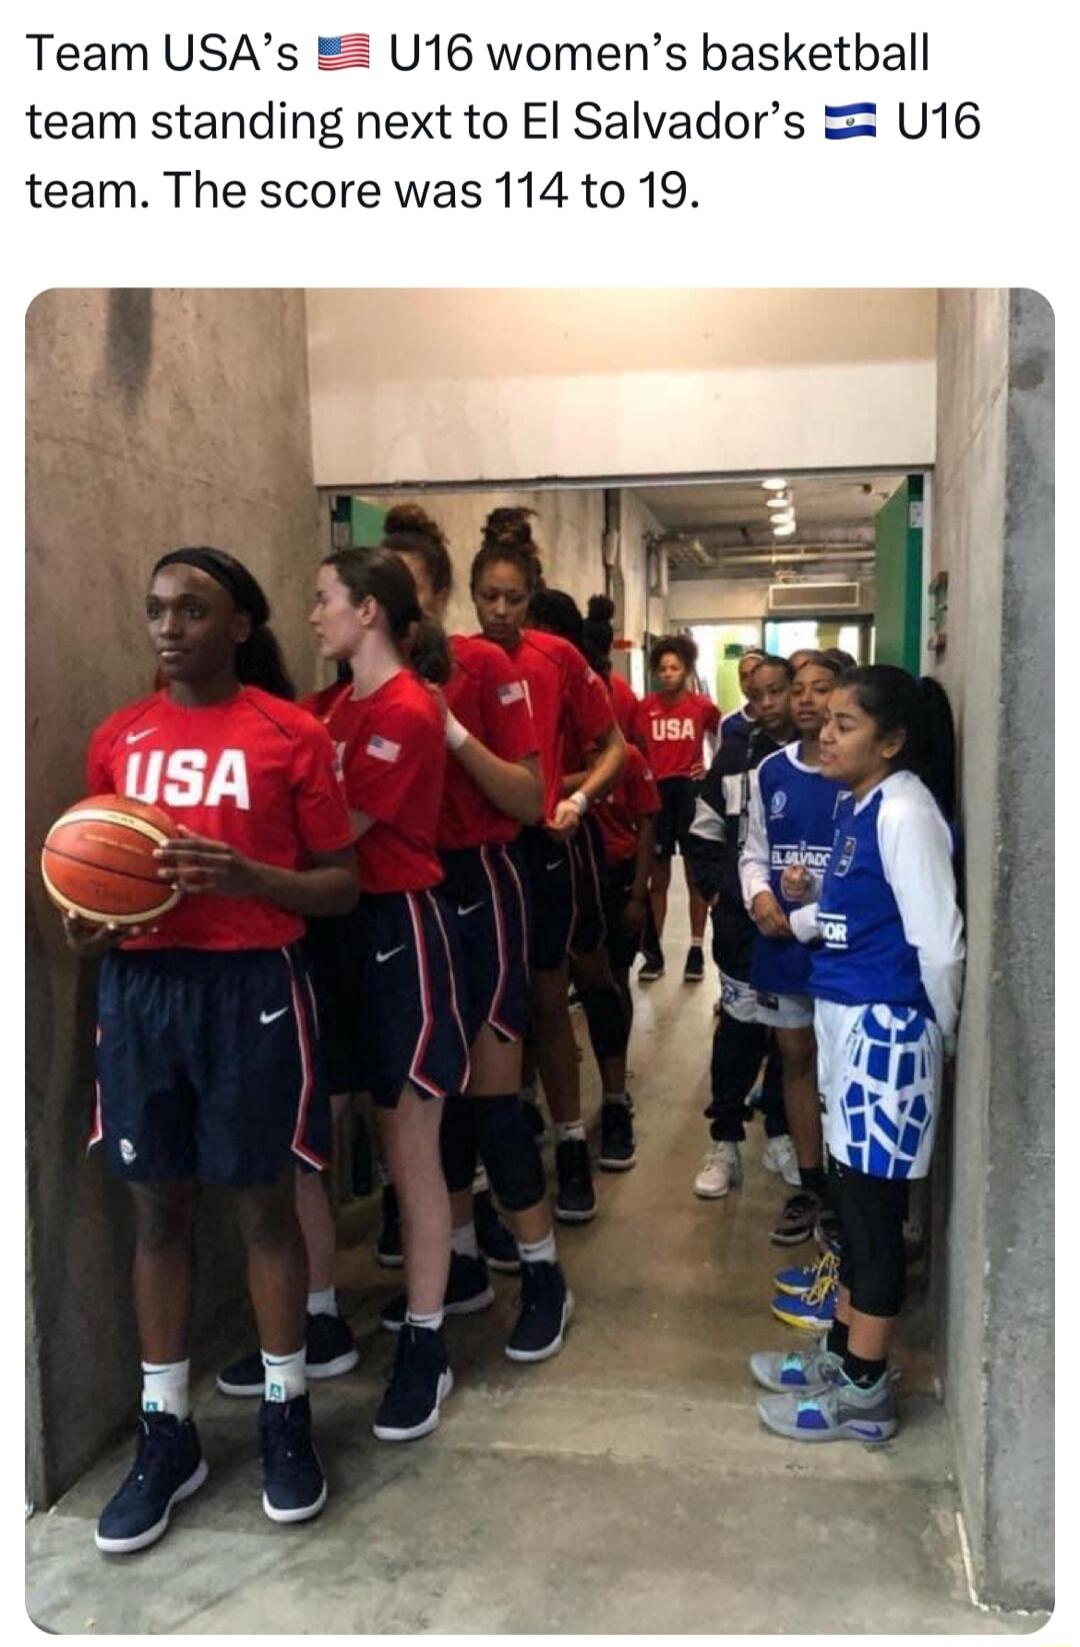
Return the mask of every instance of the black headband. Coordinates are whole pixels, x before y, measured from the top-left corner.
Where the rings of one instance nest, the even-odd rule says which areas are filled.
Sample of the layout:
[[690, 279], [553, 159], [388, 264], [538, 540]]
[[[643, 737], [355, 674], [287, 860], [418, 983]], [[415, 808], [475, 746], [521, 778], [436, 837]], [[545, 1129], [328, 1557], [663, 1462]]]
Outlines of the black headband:
[[207, 547], [194, 547], [175, 550], [161, 557], [154, 567], [155, 574], [165, 566], [179, 564], [191, 565], [205, 572], [221, 585], [231, 596], [237, 608], [249, 614], [257, 626], [268, 622], [271, 608], [258, 582], [242, 563], [224, 551]]

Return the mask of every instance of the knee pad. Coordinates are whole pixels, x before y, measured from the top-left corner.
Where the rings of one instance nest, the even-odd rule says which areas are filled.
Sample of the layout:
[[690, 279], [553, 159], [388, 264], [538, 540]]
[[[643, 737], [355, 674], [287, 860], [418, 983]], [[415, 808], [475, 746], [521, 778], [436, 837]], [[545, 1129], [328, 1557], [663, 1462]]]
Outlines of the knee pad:
[[842, 1267], [854, 1308], [871, 1316], [892, 1317], [900, 1312], [906, 1289], [906, 1258], [903, 1239], [903, 1226], [906, 1213], [907, 1183], [875, 1178], [848, 1170], [840, 1178], [840, 1214], [843, 1230], [844, 1261]]
[[449, 1193], [454, 1194], [470, 1188], [475, 1174], [477, 1155], [477, 1135], [471, 1100], [463, 1096], [452, 1096], [445, 1102], [440, 1129], [440, 1151], [443, 1173]]
[[497, 1199], [508, 1212], [524, 1211], [545, 1198], [546, 1181], [538, 1144], [520, 1096], [513, 1094], [470, 1098], [469, 1103], [473, 1109], [480, 1156]]
[[613, 984], [581, 990], [580, 995], [588, 1026], [590, 1040], [595, 1056], [599, 1059], [618, 1058], [624, 1054], [628, 1044], [629, 1030], [622, 1002], [617, 989]]

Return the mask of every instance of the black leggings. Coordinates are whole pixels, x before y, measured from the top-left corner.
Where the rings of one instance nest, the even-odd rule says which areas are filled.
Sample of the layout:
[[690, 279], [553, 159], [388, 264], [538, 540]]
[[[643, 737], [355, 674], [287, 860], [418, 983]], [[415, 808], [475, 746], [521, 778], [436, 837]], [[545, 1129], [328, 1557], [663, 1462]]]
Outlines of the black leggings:
[[777, 1041], [765, 1026], [745, 1023], [732, 1017], [721, 1009], [714, 1032], [711, 1062], [711, 1099], [704, 1113], [710, 1122], [710, 1136], [715, 1141], [741, 1142], [745, 1138], [744, 1119], [744, 1102], [754, 1086], [763, 1058], [767, 1057], [762, 1087], [762, 1107], [766, 1135], [771, 1138], [785, 1134], [788, 1130], [783, 1100], [781, 1069]]
[[828, 1198], [841, 1224], [840, 1284], [849, 1290], [853, 1308], [870, 1316], [889, 1318], [898, 1315], [905, 1296], [906, 1268], [903, 1229], [908, 1207], [908, 1181], [873, 1177], [832, 1161], [829, 1169]]

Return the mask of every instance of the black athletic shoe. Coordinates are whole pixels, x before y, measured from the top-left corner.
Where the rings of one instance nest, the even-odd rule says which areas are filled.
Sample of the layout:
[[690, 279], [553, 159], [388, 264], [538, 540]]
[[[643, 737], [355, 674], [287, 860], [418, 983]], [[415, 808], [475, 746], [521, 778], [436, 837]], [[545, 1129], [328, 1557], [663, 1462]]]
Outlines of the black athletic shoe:
[[399, 1204], [393, 1185], [385, 1184], [382, 1190], [382, 1223], [376, 1239], [376, 1261], [383, 1267], [395, 1268], [403, 1266], [403, 1254]]
[[584, 1139], [569, 1139], [556, 1144], [556, 1165], [557, 1187], [555, 1203], [555, 1216], [563, 1222], [584, 1222], [592, 1219], [597, 1211], [587, 1144]]
[[822, 1203], [819, 1197], [809, 1191], [797, 1190], [785, 1201], [770, 1233], [769, 1239], [775, 1244], [786, 1246], [797, 1245], [812, 1238], [816, 1222], [822, 1211]]
[[[494, 1302], [495, 1294], [489, 1282], [486, 1265], [483, 1259], [452, 1252], [443, 1309], [445, 1314], [466, 1315], [484, 1310]], [[400, 1332], [405, 1323], [407, 1300], [405, 1294], [399, 1294], [381, 1314], [381, 1324], [390, 1332]]]
[[507, 1357], [518, 1362], [540, 1361], [556, 1355], [562, 1349], [566, 1327], [571, 1319], [574, 1301], [558, 1262], [523, 1263], [520, 1313], [505, 1350]]
[[423, 1436], [438, 1427], [440, 1405], [453, 1390], [453, 1377], [450, 1371], [442, 1332], [408, 1325], [400, 1331], [391, 1379], [378, 1410], [372, 1430], [378, 1439], [386, 1441], [405, 1441]]
[[662, 949], [658, 944], [656, 950], [643, 950], [643, 962], [637, 973], [638, 981], [652, 981], [661, 977], [665, 969], [665, 961]]
[[317, 1515], [326, 1502], [327, 1490], [321, 1464], [312, 1442], [310, 1401], [306, 1394], [285, 1402], [262, 1402], [259, 1413], [259, 1435], [263, 1469], [263, 1508], [269, 1519], [281, 1523], [304, 1521]]
[[474, 1195], [473, 1210], [477, 1241], [481, 1254], [490, 1268], [502, 1273], [517, 1273], [520, 1267], [520, 1259], [514, 1235], [500, 1217], [494, 1206], [490, 1190], [484, 1190]]
[[[351, 1329], [343, 1319], [325, 1314], [315, 1315], [308, 1314], [306, 1318], [306, 1369], [308, 1378], [314, 1380], [334, 1378], [352, 1370], [358, 1364], [359, 1354]], [[217, 1376], [216, 1385], [219, 1391], [227, 1396], [262, 1398], [265, 1386], [265, 1370], [260, 1351], [256, 1350], [223, 1369]]]
[[603, 1169], [609, 1171], [624, 1171], [634, 1167], [636, 1156], [632, 1114], [628, 1105], [615, 1103], [603, 1103], [601, 1110], [601, 1144], [597, 1164]]
[[103, 1509], [94, 1535], [97, 1548], [108, 1553], [130, 1553], [155, 1543], [167, 1530], [172, 1507], [195, 1492], [204, 1482], [208, 1473], [192, 1418], [180, 1420], [173, 1414], [149, 1412], [140, 1415], [135, 1462], [124, 1481]]
[[705, 962], [702, 944], [692, 944], [689, 948], [684, 966], [683, 977], [683, 982], [693, 982], [702, 981], [705, 976]]

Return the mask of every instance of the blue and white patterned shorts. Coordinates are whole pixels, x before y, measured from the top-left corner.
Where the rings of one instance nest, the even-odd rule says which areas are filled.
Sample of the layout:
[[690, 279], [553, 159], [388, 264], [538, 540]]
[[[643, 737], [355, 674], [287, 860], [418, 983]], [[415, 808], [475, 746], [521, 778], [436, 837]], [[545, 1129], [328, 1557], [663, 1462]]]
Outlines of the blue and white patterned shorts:
[[872, 1176], [896, 1180], [924, 1177], [929, 1169], [939, 1106], [943, 1060], [942, 1036], [938, 1024], [919, 1009], [876, 1004], [855, 1006], [819, 1000], [814, 1004], [819, 1086], [824, 1110], [824, 1136], [830, 1155], [841, 1164]]

